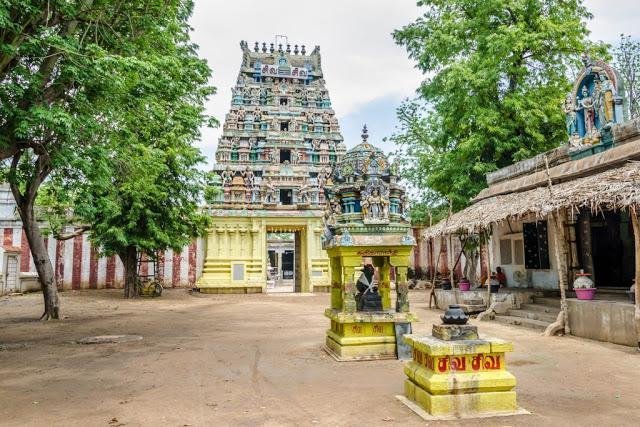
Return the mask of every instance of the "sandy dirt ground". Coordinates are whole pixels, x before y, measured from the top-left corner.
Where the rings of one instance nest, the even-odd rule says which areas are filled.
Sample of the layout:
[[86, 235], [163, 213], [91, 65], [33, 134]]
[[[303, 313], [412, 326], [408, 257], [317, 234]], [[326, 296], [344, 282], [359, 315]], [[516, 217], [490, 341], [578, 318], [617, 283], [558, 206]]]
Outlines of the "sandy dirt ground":
[[[162, 298], [122, 301], [120, 291], [69, 291], [62, 294], [63, 321], [38, 322], [42, 297], [36, 294], [0, 298], [0, 426], [54, 425], [59, 426], [274, 426], [289, 425], [370, 426], [415, 426], [427, 424], [393, 397], [402, 393], [403, 371], [400, 361], [336, 362], [322, 351], [328, 320], [322, 317], [329, 295], [192, 295], [184, 290], [168, 290]], [[569, 337], [544, 338], [534, 331], [482, 321], [479, 333], [515, 341], [515, 351], [507, 357], [507, 367], [517, 377], [519, 403], [533, 415], [454, 422], [432, 422], [428, 425], [539, 426], [607, 426], [640, 425], [640, 356], [635, 349]], [[440, 313], [428, 310], [424, 291], [411, 293], [412, 308], [423, 321], [414, 325], [414, 332], [427, 334]], [[83, 345], [73, 342], [85, 336], [106, 334], [132, 334], [144, 336], [142, 341], [115, 344]]]

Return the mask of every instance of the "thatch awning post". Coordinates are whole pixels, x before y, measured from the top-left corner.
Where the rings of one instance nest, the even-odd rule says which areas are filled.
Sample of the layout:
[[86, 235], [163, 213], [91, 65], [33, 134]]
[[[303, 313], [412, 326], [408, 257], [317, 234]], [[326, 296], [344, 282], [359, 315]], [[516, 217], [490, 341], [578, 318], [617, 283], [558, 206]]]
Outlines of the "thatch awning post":
[[633, 225], [635, 248], [635, 307], [634, 316], [638, 345], [638, 349], [640, 352], [640, 222], [638, 208], [640, 208], [636, 205], [629, 209]]
[[566, 264], [567, 253], [566, 246], [567, 248], [566, 238], [564, 232], [564, 227], [565, 211], [561, 210], [550, 215], [553, 225], [552, 229], [554, 245], [554, 251], [558, 273], [561, 304], [561, 310], [555, 322], [548, 326], [543, 334], [546, 336], [551, 336], [558, 332], [563, 331], [565, 335], [569, 335], [570, 331], [568, 319], [568, 307], [566, 299], [567, 269], [567, 262]]

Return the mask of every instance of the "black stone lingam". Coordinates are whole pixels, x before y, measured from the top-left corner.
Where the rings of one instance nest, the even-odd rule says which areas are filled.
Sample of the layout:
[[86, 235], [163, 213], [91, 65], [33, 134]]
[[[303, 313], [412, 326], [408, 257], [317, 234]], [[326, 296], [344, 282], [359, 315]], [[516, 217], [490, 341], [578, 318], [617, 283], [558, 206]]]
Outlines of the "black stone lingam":
[[449, 305], [448, 309], [446, 310], [444, 315], [441, 316], [443, 323], [447, 325], [462, 325], [466, 324], [469, 318], [465, 312], [461, 309], [459, 305]]
[[382, 311], [382, 302], [381, 297], [378, 293], [377, 287], [373, 287], [373, 288], [361, 296], [362, 306], [361, 311]]

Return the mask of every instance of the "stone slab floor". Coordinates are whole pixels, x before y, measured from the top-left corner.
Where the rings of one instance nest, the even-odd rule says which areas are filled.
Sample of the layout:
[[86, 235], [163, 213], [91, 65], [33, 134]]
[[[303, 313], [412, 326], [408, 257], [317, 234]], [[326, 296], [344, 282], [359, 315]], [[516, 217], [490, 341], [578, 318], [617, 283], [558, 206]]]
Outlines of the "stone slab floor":
[[[168, 290], [161, 299], [120, 300], [121, 291], [68, 291], [62, 294], [63, 321], [39, 322], [41, 295], [0, 297], [0, 426], [56, 425], [63, 426], [200, 426], [211, 425], [268, 426], [295, 425], [359, 426], [417, 426], [426, 424], [393, 397], [402, 392], [402, 362], [388, 361], [337, 363], [321, 350], [328, 322], [321, 313], [329, 301], [329, 295], [191, 295], [185, 290]], [[533, 415], [457, 422], [433, 422], [429, 425], [535, 426], [640, 425], [640, 354], [631, 348], [568, 337], [544, 338], [534, 331], [482, 321], [479, 333], [514, 340], [515, 350], [506, 361], [518, 380], [519, 403]], [[411, 293], [412, 308], [423, 320], [414, 326], [414, 331], [427, 334], [440, 313], [426, 309], [425, 290]], [[142, 335], [144, 340], [115, 344], [83, 345], [72, 342], [88, 335], [131, 334]]]

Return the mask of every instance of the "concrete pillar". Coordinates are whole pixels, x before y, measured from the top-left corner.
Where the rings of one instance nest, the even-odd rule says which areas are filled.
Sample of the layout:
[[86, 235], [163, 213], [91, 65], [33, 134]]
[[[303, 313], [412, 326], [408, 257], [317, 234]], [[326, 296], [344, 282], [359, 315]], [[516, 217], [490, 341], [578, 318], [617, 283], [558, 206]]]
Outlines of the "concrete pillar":
[[208, 230], [207, 238], [206, 243], [207, 241], [206, 252], [206, 258], [216, 258], [218, 253], [219, 247], [217, 240], [217, 231], [215, 227]]
[[330, 258], [331, 282], [331, 308], [337, 310], [342, 310], [342, 280], [341, 273], [342, 275], [342, 270], [339, 257]]
[[348, 313], [356, 313], [356, 304], [354, 296], [355, 294], [355, 282], [354, 278], [355, 270], [355, 266], [342, 266], [342, 290], [343, 312]]
[[401, 265], [396, 268], [397, 273], [396, 278], [396, 290], [397, 294], [396, 307], [396, 311], [399, 312], [405, 313], [409, 312], [408, 290], [407, 277], [407, 265]]

